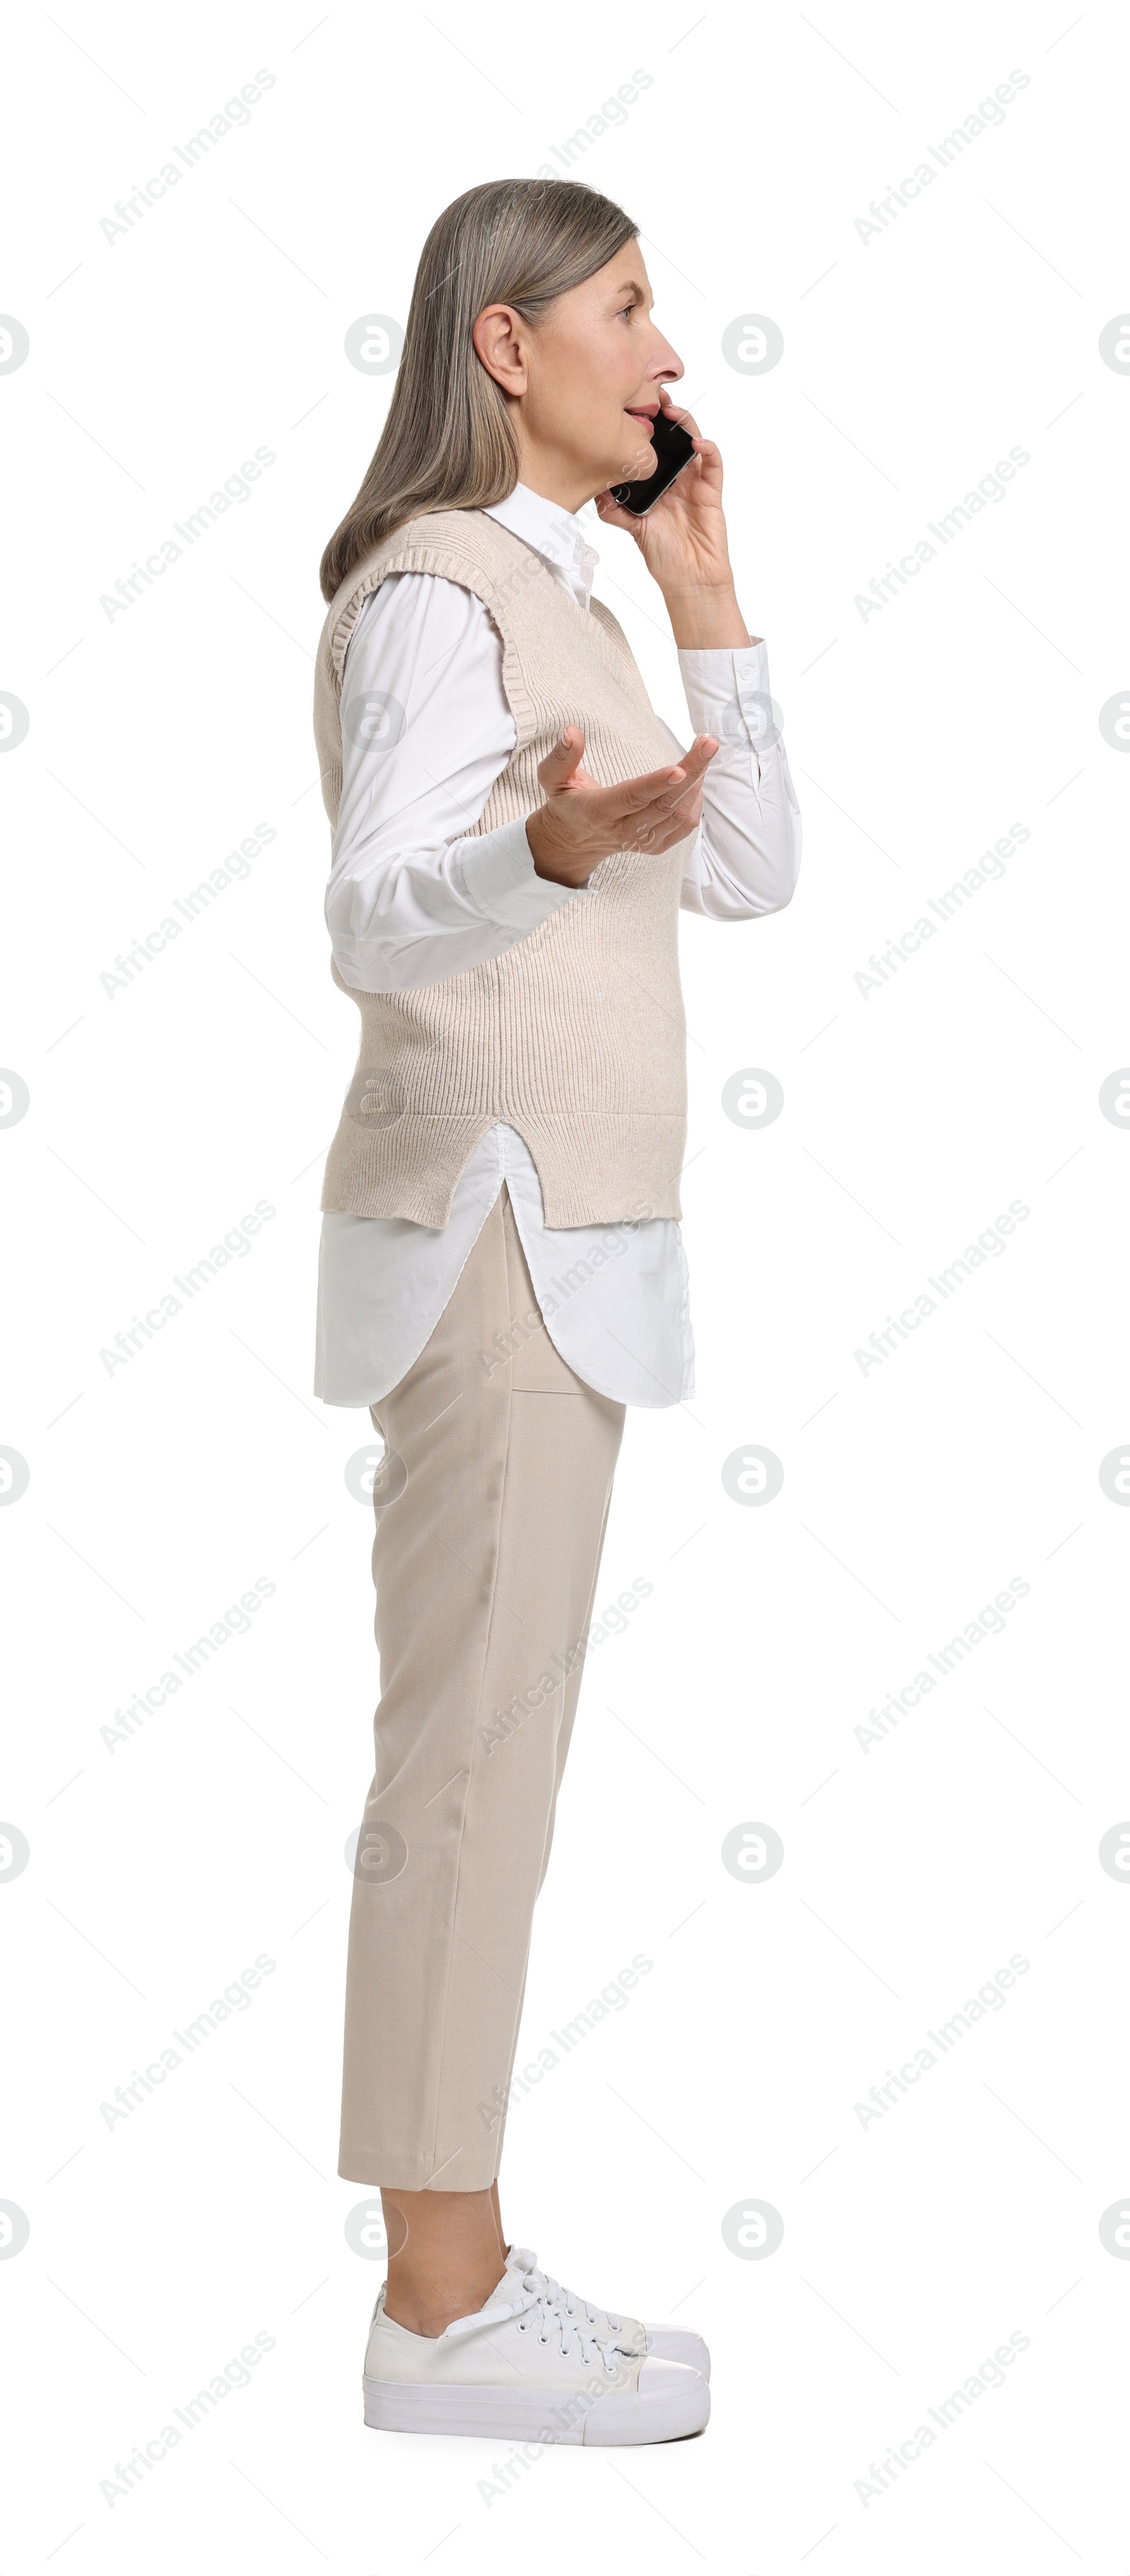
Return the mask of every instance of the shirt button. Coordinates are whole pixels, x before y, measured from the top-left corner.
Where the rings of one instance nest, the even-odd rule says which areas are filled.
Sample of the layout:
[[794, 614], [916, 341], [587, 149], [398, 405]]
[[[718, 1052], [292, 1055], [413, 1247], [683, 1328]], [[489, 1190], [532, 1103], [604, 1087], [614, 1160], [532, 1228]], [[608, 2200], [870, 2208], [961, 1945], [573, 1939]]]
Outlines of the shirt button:
[[752, 675], [751, 666], [747, 665], [740, 666], [739, 675], [742, 678], [747, 678]]

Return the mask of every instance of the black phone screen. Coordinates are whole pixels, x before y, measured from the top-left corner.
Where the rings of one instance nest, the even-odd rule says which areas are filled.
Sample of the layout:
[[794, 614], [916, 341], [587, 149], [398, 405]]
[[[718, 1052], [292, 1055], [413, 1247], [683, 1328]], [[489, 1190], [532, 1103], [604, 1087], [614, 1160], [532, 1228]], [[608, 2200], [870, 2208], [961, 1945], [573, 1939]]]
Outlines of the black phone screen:
[[655, 501], [666, 491], [694, 453], [693, 441], [689, 433], [661, 411], [652, 424], [657, 463], [654, 473], [649, 477], [609, 486], [611, 496], [616, 503], [634, 516], [644, 516]]

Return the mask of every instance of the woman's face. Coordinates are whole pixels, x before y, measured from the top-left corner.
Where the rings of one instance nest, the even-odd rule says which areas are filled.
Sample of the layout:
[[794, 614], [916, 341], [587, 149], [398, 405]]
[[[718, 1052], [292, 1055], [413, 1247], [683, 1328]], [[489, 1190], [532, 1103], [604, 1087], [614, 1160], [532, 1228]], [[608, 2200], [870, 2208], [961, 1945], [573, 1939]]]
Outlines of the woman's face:
[[522, 454], [521, 481], [572, 511], [616, 481], [647, 478], [655, 468], [655, 455], [650, 423], [659, 409], [660, 384], [682, 377], [682, 362], [650, 318], [652, 292], [638, 241], [632, 241], [600, 271], [556, 300], [535, 328], [524, 322], [512, 307], [497, 304], [478, 318], [473, 335], [478, 355], [506, 391]]

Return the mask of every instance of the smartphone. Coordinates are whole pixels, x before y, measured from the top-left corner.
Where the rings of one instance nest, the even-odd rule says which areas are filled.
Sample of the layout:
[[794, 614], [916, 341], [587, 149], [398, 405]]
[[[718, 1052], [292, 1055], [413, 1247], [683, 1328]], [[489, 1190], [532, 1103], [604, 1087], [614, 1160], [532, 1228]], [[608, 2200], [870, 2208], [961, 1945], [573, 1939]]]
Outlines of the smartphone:
[[633, 516], [645, 516], [655, 502], [670, 486], [695, 452], [692, 437], [682, 426], [661, 411], [652, 423], [653, 438], [657, 461], [654, 473], [646, 478], [609, 486], [613, 500]]

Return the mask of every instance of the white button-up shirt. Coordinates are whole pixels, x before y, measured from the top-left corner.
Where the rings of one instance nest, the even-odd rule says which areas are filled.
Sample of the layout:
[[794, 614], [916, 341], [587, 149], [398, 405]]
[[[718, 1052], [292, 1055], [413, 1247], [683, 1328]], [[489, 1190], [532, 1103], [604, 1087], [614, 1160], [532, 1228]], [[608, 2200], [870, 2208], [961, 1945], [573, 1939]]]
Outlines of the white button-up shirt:
[[[428, 574], [390, 574], [365, 604], [348, 647], [342, 684], [343, 783], [324, 909], [335, 958], [344, 982], [366, 991], [409, 991], [498, 956], [564, 904], [587, 899], [588, 888], [561, 886], [536, 875], [523, 819], [466, 838], [515, 746], [517, 728], [502, 686], [503, 644], [480, 599], [460, 584]], [[677, 1222], [669, 1218], [555, 1231], [545, 1226], [539, 1174], [523, 1138], [501, 1121], [480, 1140], [462, 1173], [445, 1229], [405, 1220], [324, 1212], [320, 1252], [314, 1393], [329, 1404], [366, 1407], [404, 1376], [428, 1340], [505, 1180], [548, 1335], [572, 1369], [601, 1394], [631, 1405], [669, 1407], [694, 1391], [686, 1259]], [[681, 891], [682, 908], [730, 922], [777, 910], [791, 898], [800, 865], [801, 823], [783, 744], [772, 722], [766, 649], [761, 639], [742, 648], [680, 649], [679, 662], [693, 731], [718, 737]], [[598, 558], [574, 515], [521, 485], [487, 512], [532, 547], [587, 613]]]

